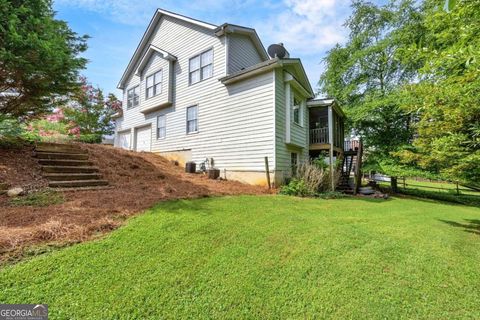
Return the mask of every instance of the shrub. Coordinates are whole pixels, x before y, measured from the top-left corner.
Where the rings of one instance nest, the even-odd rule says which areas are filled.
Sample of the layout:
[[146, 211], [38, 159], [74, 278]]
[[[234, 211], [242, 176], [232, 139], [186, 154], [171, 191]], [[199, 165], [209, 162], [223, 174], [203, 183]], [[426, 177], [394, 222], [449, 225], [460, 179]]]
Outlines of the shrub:
[[100, 134], [80, 134], [76, 139], [75, 137], [75, 141], [77, 141], [85, 143], [93, 144], [97, 143], [101, 143], [102, 139], [102, 135]]
[[[294, 178], [286, 185], [281, 188], [280, 192], [281, 194], [301, 196], [318, 196], [323, 193], [332, 192], [331, 187], [331, 179], [329, 170], [323, 164], [319, 165], [319, 161], [324, 161], [322, 160], [316, 159], [311, 161], [306, 161], [300, 164], [297, 169]], [[336, 181], [339, 175], [334, 172]]]
[[290, 182], [286, 185], [282, 186], [280, 190], [280, 194], [288, 195], [305, 197], [308, 196], [313, 196], [314, 194], [309, 190], [304, 181], [299, 179], [294, 178], [290, 180]]
[[9, 118], [0, 115], [0, 147], [8, 148], [18, 146], [24, 144], [20, 137], [24, 130], [20, 124], [16, 119]]

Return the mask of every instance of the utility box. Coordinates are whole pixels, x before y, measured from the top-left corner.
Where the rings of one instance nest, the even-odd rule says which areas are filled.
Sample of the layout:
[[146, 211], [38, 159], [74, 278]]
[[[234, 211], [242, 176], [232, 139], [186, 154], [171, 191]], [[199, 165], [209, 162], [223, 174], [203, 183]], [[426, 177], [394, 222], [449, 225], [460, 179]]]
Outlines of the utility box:
[[196, 171], [196, 163], [192, 161], [188, 161], [190, 162], [186, 162], [185, 168], [185, 172], [190, 173], [195, 173]]
[[218, 169], [209, 169], [207, 170], [208, 176], [208, 178], [211, 179], [217, 179], [220, 175], [220, 170]]

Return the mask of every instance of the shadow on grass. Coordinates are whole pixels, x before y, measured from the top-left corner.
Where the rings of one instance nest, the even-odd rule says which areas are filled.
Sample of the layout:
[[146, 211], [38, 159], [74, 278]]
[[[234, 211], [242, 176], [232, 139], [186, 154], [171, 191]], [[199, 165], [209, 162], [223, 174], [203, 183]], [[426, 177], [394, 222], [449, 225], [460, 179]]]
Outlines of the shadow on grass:
[[467, 222], [466, 223], [462, 223], [454, 221], [451, 221], [439, 219], [439, 221], [440, 221], [454, 227], [461, 228], [463, 228], [465, 232], [472, 233], [480, 236], [480, 220], [474, 219], [463, 219]]
[[[409, 198], [421, 201], [430, 202], [439, 202], [448, 205], [456, 206], [461, 205], [473, 207], [480, 207], [480, 196], [474, 195], [458, 195], [442, 192], [437, 192], [427, 191], [415, 189], [399, 189], [398, 193], [392, 195], [399, 197]], [[387, 187], [381, 187], [381, 191], [384, 192], [391, 193], [391, 189]]]

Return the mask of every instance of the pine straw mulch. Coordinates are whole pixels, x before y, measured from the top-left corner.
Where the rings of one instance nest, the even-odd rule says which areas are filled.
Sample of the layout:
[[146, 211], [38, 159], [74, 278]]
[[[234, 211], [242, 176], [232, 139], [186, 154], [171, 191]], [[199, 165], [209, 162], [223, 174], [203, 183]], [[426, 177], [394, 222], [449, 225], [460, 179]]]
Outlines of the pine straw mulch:
[[[7, 196], [0, 196], [0, 265], [9, 261], [21, 258], [27, 251], [43, 246], [62, 246], [87, 240], [115, 229], [128, 217], [137, 214], [150, 207], [159, 201], [225, 195], [250, 194], [264, 194], [270, 192], [265, 188], [248, 185], [232, 181], [210, 180], [199, 174], [188, 174], [164, 158], [150, 153], [138, 153], [117, 149], [110, 146], [81, 144], [80, 146], [89, 151], [90, 158], [113, 188], [97, 190], [71, 191], [63, 191], [64, 203], [44, 207], [22, 206], [12, 206]], [[11, 186], [21, 186], [28, 190], [40, 189], [46, 187], [46, 182], [41, 176], [40, 169], [35, 159], [31, 157], [32, 153], [31, 146], [14, 150], [0, 150], [0, 182], [5, 181]]]

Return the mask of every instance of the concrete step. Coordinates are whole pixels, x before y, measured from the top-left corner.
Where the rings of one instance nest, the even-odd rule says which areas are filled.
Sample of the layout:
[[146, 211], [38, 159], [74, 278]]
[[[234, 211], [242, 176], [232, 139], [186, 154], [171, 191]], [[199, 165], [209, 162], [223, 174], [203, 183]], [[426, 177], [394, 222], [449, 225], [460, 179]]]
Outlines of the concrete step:
[[88, 166], [42, 166], [42, 170], [45, 172], [50, 173], [95, 173], [99, 171], [100, 170], [96, 167]]
[[102, 176], [101, 174], [97, 173], [47, 173], [43, 175], [43, 176], [50, 181], [65, 181], [84, 180], [101, 180]]
[[39, 159], [38, 163], [42, 165], [55, 166], [91, 166], [93, 163], [91, 161], [85, 160], [73, 160], [53, 159]]
[[62, 188], [87, 187], [98, 186], [104, 186], [108, 185], [108, 181], [104, 180], [76, 180], [74, 181], [53, 181], [49, 182], [49, 187]]
[[79, 146], [72, 144], [65, 144], [45, 143], [40, 143], [36, 145], [35, 150], [38, 152], [59, 153], [80, 154], [85, 154], [89, 153], [85, 150], [82, 150]]
[[39, 159], [52, 159], [73, 160], [88, 160], [89, 156], [88, 154], [65, 153], [61, 153], [41, 152], [36, 152], [35, 151], [34, 156]]

